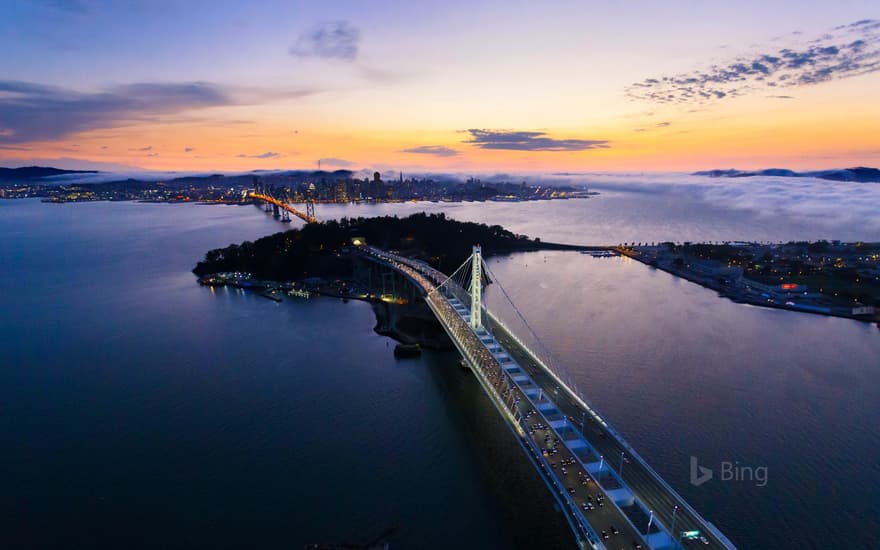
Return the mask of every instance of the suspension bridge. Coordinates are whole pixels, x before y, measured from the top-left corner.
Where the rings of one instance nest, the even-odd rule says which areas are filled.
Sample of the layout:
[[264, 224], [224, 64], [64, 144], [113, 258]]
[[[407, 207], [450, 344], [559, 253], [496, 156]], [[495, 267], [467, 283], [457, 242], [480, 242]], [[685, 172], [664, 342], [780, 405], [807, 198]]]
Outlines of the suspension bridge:
[[551, 355], [484, 261], [479, 246], [474, 247], [472, 254], [450, 277], [420, 261], [365, 245], [357, 248], [359, 254], [404, 276], [417, 288], [521, 446], [562, 510], [579, 548], [649, 548], [653, 550], [698, 548], [733, 549], [734, 545], [668, 485], [584, 397], [561, 365], [552, 368], [483, 304], [483, 285], [489, 280], [498, 286], [502, 296], [533, 343], [549, 359]]
[[292, 206], [289, 188], [283, 186], [278, 188], [263, 184], [259, 179], [255, 177], [254, 189], [247, 192], [247, 197], [253, 200], [256, 205], [263, 204], [266, 212], [272, 212], [274, 217], [285, 223], [290, 223], [290, 214], [308, 223], [317, 223], [319, 219], [315, 216], [314, 201], [310, 195], [305, 201], [305, 212]]

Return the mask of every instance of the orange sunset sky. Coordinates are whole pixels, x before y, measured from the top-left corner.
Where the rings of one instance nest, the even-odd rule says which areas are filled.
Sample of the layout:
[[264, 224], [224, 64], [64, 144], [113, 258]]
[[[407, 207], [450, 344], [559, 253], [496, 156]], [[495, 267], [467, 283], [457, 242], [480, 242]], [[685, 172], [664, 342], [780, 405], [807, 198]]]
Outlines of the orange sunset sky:
[[193, 171], [292, 168], [336, 168], [450, 172], [639, 171], [684, 171], [711, 168], [824, 168], [880, 164], [880, 23], [874, 2], [816, 2], [669, 3], [515, 2], [428, 2], [411, 7], [392, 2], [259, 3], [149, 3], [138, 7], [84, 2], [37, 2], [11, 6], [0, 24], [4, 52], [0, 85], [0, 164]]

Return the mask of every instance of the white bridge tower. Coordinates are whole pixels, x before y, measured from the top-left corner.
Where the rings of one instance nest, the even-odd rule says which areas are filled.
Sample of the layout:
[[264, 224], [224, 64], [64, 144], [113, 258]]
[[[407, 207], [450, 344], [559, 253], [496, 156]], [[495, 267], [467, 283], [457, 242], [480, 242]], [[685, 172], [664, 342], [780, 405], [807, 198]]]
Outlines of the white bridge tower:
[[481, 302], [482, 280], [482, 266], [481, 247], [478, 245], [473, 247], [472, 261], [471, 296], [470, 325], [474, 328], [479, 328], [482, 326], [481, 321]]

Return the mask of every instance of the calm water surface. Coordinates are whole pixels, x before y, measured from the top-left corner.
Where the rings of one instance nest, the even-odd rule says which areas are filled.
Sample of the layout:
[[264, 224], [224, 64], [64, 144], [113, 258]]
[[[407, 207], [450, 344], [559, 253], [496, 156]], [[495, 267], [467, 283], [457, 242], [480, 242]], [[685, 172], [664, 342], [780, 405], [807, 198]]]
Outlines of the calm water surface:
[[[397, 548], [564, 548], [569, 539], [547, 535], [562, 527], [551, 501], [473, 379], [455, 367], [454, 353], [430, 353], [415, 361], [395, 362], [387, 339], [373, 334], [374, 317], [366, 304], [323, 299], [277, 304], [259, 297], [198, 287], [189, 271], [207, 249], [272, 233], [284, 228], [255, 208], [121, 203], [46, 205], [33, 201], [0, 201], [0, 442], [0, 546], [5, 548], [242, 547], [296, 548], [307, 542], [365, 542], [389, 526], [399, 528], [392, 541]], [[491, 267], [561, 368], [674, 487], [743, 548], [817, 547], [837, 539], [855, 547], [877, 547], [880, 495], [880, 330], [850, 321], [732, 304], [699, 287], [625, 259], [597, 259], [573, 253], [531, 253], [491, 260]], [[610, 193], [587, 201], [499, 204], [320, 206], [322, 218], [443, 210], [457, 218], [495, 223], [546, 240], [587, 243], [631, 241], [818, 238], [817, 228], [793, 218], [771, 222], [720, 207], [690, 208], [674, 200], [642, 194]], [[689, 455], [712, 467], [725, 460], [769, 468], [768, 485], [716, 480], [696, 488], [687, 483]], [[519, 321], [491, 286], [487, 298], [514, 326]], [[830, 232], [846, 239], [844, 225]]]

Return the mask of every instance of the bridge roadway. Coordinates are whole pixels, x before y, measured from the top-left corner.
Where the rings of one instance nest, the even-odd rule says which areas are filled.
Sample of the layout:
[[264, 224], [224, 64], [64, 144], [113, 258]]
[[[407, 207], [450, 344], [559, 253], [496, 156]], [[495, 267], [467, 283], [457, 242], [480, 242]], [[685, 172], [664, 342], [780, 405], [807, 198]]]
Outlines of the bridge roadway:
[[[670, 487], [647, 464], [599, 414], [575, 394], [502, 323], [487, 311], [494, 335], [483, 329], [471, 329], [466, 293], [434, 291], [448, 280], [445, 275], [422, 262], [402, 257], [371, 247], [360, 247], [367, 256], [391, 266], [408, 277], [425, 292], [427, 302], [466, 359], [498, 409], [506, 416], [529, 457], [560, 504], [581, 546], [590, 545], [596, 548], [716, 548], [734, 548], [731, 542], [695, 511]], [[705, 540], [675, 540], [679, 532], [697, 530]], [[627, 459], [621, 466], [621, 452]], [[653, 522], [648, 519], [652, 510]]]
[[265, 194], [250, 192], [248, 195], [249, 198], [256, 199], [272, 204], [294, 215], [307, 223], [317, 223], [317, 218], [313, 216], [309, 216], [301, 211], [293, 207], [288, 203], [282, 201], [274, 197]]

